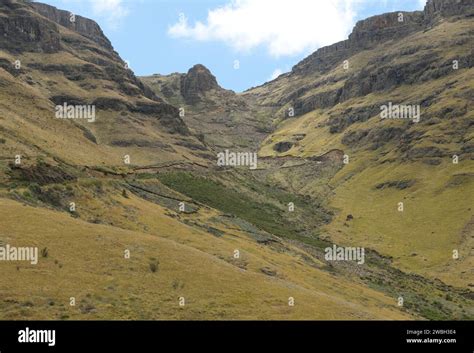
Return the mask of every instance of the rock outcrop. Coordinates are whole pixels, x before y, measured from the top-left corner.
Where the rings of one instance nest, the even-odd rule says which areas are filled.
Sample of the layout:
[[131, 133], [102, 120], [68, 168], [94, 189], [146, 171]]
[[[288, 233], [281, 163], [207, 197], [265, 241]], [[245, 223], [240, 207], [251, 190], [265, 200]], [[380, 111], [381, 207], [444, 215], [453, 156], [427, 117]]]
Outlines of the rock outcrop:
[[58, 29], [54, 23], [47, 21], [41, 21], [40, 19], [33, 17], [25, 7], [14, 1], [7, 0], [3, 3], [2, 10], [6, 16], [0, 16], [0, 48], [7, 50], [13, 53], [19, 53], [23, 51], [53, 53], [60, 51], [60, 37]]
[[337, 62], [360, 51], [371, 48], [383, 42], [390, 40], [404, 37], [421, 29], [430, 27], [435, 22], [444, 17], [457, 16], [472, 16], [474, 12], [473, 8], [474, 0], [428, 0], [428, 1], [423, 11], [407, 12], [399, 11], [370, 17], [364, 20], [358, 21], [348, 39], [326, 47], [321, 48], [309, 56], [293, 67], [292, 72], [299, 74], [306, 74], [310, 72], [319, 71], [323, 73], [329, 69]]
[[[31, 5], [38, 13], [52, 21], [62, 26], [70, 29], [92, 40], [106, 49], [113, 50], [112, 46], [109, 40], [105, 36], [98, 24], [94, 21], [81, 16], [72, 14], [68, 11], [60, 10], [52, 6], [42, 3], [33, 2]], [[74, 15], [73, 20], [71, 15]]]
[[[0, 70], [5, 70], [15, 78], [15, 83], [20, 82], [41, 86], [43, 106], [48, 107], [48, 116], [55, 116], [50, 110], [56, 105], [93, 105], [96, 109], [97, 121], [94, 125], [87, 128], [78, 123], [64, 122], [64, 129], [71, 128], [76, 130], [70, 134], [79, 134], [95, 144], [118, 146], [112, 142], [119, 140], [124, 145], [135, 146], [137, 141], [144, 141], [141, 145], [162, 150], [161, 145], [156, 143], [157, 136], [165, 135], [169, 145], [180, 143], [201, 144], [190, 133], [177, 108], [159, 98], [151, 89], [135, 76], [115, 50], [97, 23], [91, 20], [45, 4], [20, 0], [1, 0], [0, 5], [0, 55]], [[198, 67], [189, 75], [188, 86], [188, 94], [198, 93], [217, 85], [215, 78], [206, 81], [201, 85], [202, 69]], [[10, 56], [21, 58], [21, 69], [16, 67]], [[110, 127], [106, 126], [106, 118], [111, 120]], [[57, 85], [57, 76], [61, 78], [61, 86]], [[171, 147], [168, 152], [174, 153]], [[52, 78], [45, 81], [44, 77]]]
[[474, 10], [471, 8], [474, 4], [474, 0], [428, 0], [424, 10], [425, 21], [430, 22], [436, 20], [440, 17], [445, 17], [458, 15], [467, 16], [471, 16], [474, 14]]
[[[339, 78], [323, 76], [359, 52], [386, 45], [393, 41], [399, 41], [413, 34], [427, 31], [444, 21], [454, 21], [459, 18], [468, 18], [474, 16], [474, 0], [429, 0], [423, 11], [407, 12], [395, 12], [374, 16], [357, 22], [348, 39], [319, 49], [293, 67], [292, 71], [285, 76], [298, 77], [302, 78], [311, 75], [315, 77], [314, 81], [300, 85], [280, 96], [277, 102], [278, 107], [288, 105], [294, 108], [295, 114], [300, 115], [318, 109], [328, 108], [353, 98], [390, 90], [401, 85], [417, 84], [434, 80], [453, 74], [452, 64], [455, 59], [461, 68], [472, 68], [474, 64], [474, 49], [469, 53], [445, 59], [429, 48], [430, 44], [407, 45], [401, 48], [399, 53], [381, 54], [368, 62], [358, 71], [348, 71], [343, 83], [339, 85], [335, 84]], [[341, 124], [342, 119], [336, 119], [331, 126], [331, 132], [341, 132], [346, 126], [352, 124], [350, 120]], [[469, 42], [473, 32], [471, 31], [457, 38], [456, 45], [463, 45]], [[400, 57], [409, 58], [410, 60], [396, 60]]]
[[181, 84], [180, 86], [181, 94], [185, 100], [189, 104], [194, 104], [198, 102], [201, 98], [202, 94], [213, 89], [220, 89], [220, 88], [214, 75], [203, 65], [197, 64], [190, 69], [187, 74], [181, 77]]

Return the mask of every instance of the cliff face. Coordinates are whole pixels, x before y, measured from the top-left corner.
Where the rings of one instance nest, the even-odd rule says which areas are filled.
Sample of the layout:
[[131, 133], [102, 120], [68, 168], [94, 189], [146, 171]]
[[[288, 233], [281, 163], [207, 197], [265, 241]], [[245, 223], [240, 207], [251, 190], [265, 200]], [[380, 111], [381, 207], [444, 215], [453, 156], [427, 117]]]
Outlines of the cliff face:
[[0, 16], [0, 48], [17, 53], [24, 51], [54, 53], [60, 51], [60, 36], [57, 27], [54, 23], [43, 21], [32, 16], [27, 9], [19, 3], [8, 0], [2, 5], [2, 11], [5, 16]]
[[181, 77], [180, 87], [181, 93], [187, 103], [194, 104], [200, 101], [202, 95], [208, 91], [215, 89], [220, 89], [220, 88], [214, 75], [203, 65], [198, 64], [189, 69], [187, 74]]
[[[96, 22], [77, 15], [72, 22], [70, 12], [61, 10], [49, 5], [35, 2], [29, 3], [12, 0], [4, 0], [3, 9], [6, 16], [0, 17], [0, 30], [3, 35], [0, 39], [1, 47], [14, 52], [29, 51], [51, 53], [55, 53], [61, 50], [61, 40], [60, 31], [58, 25], [69, 29], [93, 41], [99, 45], [105, 50], [113, 52], [113, 48], [110, 42], [105, 36]], [[37, 13], [50, 21], [45, 21], [40, 17], [32, 16], [31, 12]]]
[[[424, 11], [410, 12], [399, 11], [375, 16], [357, 22], [352, 32], [347, 40], [339, 42], [329, 46], [321, 48], [309, 56], [293, 67], [292, 72], [299, 74], [305, 74], [317, 70], [324, 74], [333, 63], [363, 50], [371, 48], [386, 41], [405, 37], [417, 31], [425, 29], [430, 27], [441, 19], [453, 16], [457, 16], [468, 17], [474, 14], [473, 6], [474, 0], [429, 0], [425, 6]], [[401, 19], [400, 14], [404, 17]]]
[[[244, 94], [249, 100], [253, 99], [262, 108], [273, 107], [271, 117], [277, 126], [281, 120], [311, 116], [321, 114], [321, 118], [314, 127], [329, 134], [328, 140], [340, 142], [333, 147], [364, 148], [379, 150], [393, 142], [398, 143], [398, 158], [422, 158], [430, 155], [439, 157], [457, 153], [465, 153], [467, 158], [471, 158], [474, 148], [469, 136], [464, 136], [466, 131], [472, 126], [472, 76], [468, 76], [474, 67], [474, 2], [470, 0], [430, 0], [423, 11], [413, 12], [396, 12], [371, 17], [356, 24], [353, 31], [347, 40], [320, 49], [296, 65], [292, 71], [262, 86], [251, 89]], [[420, 106], [423, 115], [422, 122], [416, 126], [382, 126], [377, 118], [381, 106], [389, 102], [409, 102]], [[290, 146], [284, 153], [302, 153], [304, 144], [315, 144], [309, 139], [314, 130], [304, 128], [293, 136], [287, 136], [283, 139], [270, 138], [265, 141], [269, 150], [281, 153], [280, 145]], [[430, 136], [442, 126], [448, 136], [463, 136], [450, 149], [439, 145], [439, 141], [451, 141], [450, 137], [434, 139], [429, 144]], [[430, 148], [418, 151], [413, 147], [426, 135], [425, 142]], [[456, 123], [444, 125], [445, 119], [457, 118]], [[309, 119], [302, 126], [312, 126]]]
[[349, 38], [350, 47], [353, 49], [361, 49], [368, 48], [384, 41], [400, 38], [421, 29], [423, 25], [423, 12], [393, 12], [385, 14], [371, 17], [365, 20], [357, 22]]
[[[264, 85], [247, 91], [243, 94], [262, 108], [272, 107], [270, 117], [276, 127], [260, 145], [259, 156], [275, 160], [298, 157], [317, 160], [331, 151], [340, 151], [347, 161], [325, 184], [320, 182], [320, 173], [316, 168], [305, 173], [294, 170], [285, 177], [277, 176], [283, 186], [289, 183], [294, 192], [318, 194], [328, 187], [328, 199], [338, 214], [326, 228], [331, 238], [337, 241], [374, 246], [377, 251], [395, 257], [400, 265], [413, 271], [428, 273], [447, 282], [472, 287], [472, 279], [465, 275], [465, 270], [473, 267], [468, 255], [459, 263], [443, 257], [444, 247], [435, 245], [434, 237], [438, 236], [436, 242], [455, 243], [470, 253], [474, 237], [464, 236], [472, 233], [472, 207], [463, 201], [474, 199], [474, 4], [472, 0], [430, 0], [423, 11], [403, 14], [403, 22], [398, 22], [398, 12], [372, 17], [357, 23], [348, 39], [317, 51], [295, 66], [293, 70]], [[419, 112], [403, 119], [397, 114], [388, 120], [380, 112], [392, 105], [399, 107], [410, 107]], [[410, 215], [420, 212], [410, 223], [394, 207], [400, 201], [410, 205]], [[360, 224], [348, 224], [347, 215], [360, 215]], [[436, 263], [436, 270], [428, 270], [430, 263]]]
[[94, 21], [77, 15], [74, 16], [74, 21], [71, 21], [71, 13], [63, 10], [60, 10], [52, 6], [46, 4], [33, 2], [31, 5], [39, 14], [58, 24], [74, 31], [92, 40], [106, 49], [112, 50], [112, 46], [109, 40], [106, 38], [98, 24]]
[[207, 145], [219, 148], [257, 148], [259, 142], [263, 140], [270, 129], [270, 121], [262, 121], [254, 118], [259, 114], [251, 109], [251, 103], [244, 98], [234, 92], [220, 87], [214, 75], [204, 65], [198, 64], [189, 69], [187, 73], [175, 73], [168, 75], [155, 75], [141, 78], [154, 92], [166, 102], [184, 108], [185, 115], [183, 119], [186, 123]]
[[[12, 87], [1, 92], [3, 100], [13, 102], [19, 97], [25, 97], [25, 107], [29, 105], [32, 111], [39, 109], [37, 122], [45, 118], [40, 127], [46, 129], [58, 123], [57, 129], [73, 136], [80, 135], [79, 142], [85, 136], [89, 143], [131, 148], [146, 146], [160, 150], [161, 154], [151, 153], [142, 160], [158, 160], [162, 158], [181, 158], [180, 153], [173, 149], [172, 145], [198, 146], [201, 150], [205, 149], [195, 137], [190, 136], [188, 128], [179, 115], [178, 109], [173, 105], [166, 103], [138, 79], [114, 49], [98, 25], [93, 21], [76, 15], [72, 22], [70, 13], [45, 4], [14, 0], [8, 0], [0, 2], [0, 87]], [[97, 118], [94, 123], [78, 128], [81, 122], [51, 120], [54, 107], [65, 103], [75, 105], [93, 105], [96, 109]], [[120, 155], [105, 158], [120, 163]], [[15, 63], [18, 59], [22, 66], [15, 69]], [[34, 102], [30, 97], [34, 95], [39, 95]], [[82, 154], [78, 147], [73, 153]], [[196, 90], [207, 87], [200, 87], [198, 82]]]
[[474, 0], [428, 0], [428, 1], [424, 9], [425, 20], [429, 22], [438, 19], [439, 17], [443, 17], [459, 15], [466, 16], [471, 16], [474, 14], [474, 10], [472, 9], [472, 5], [474, 5]]
[[[474, 51], [466, 45], [472, 38], [472, 28], [451, 39], [453, 43], [444, 43], [445, 46], [465, 46], [465, 49], [455, 56], [450, 57], [445, 54], [456, 50], [435, 50], [430, 42], [420, 42], [415, 45], [403, 41], [410, 36], [416, 36], [439, 27], [444, 24], [470, 20], [474, 13], [474, 0], [429, 0], [426, 5], [424, 11], [410, 12], [395, 12], [371, 17], [358, 22], [347, 40], [336, 43], [330, 46], [321, 48], [294, 66], [291, 72], [263, 86], [261, 90], [250, 90], [249, 92], [263, 91], [268, 93], [260, 94], [259, 101], [271, 100], [265, 103], [283, 107], [290, 104], [298, 116], [317, 109], [325, 109], [354, 98], [389, 90], [404, 84], [423, 83], [453, 74], [451, 65], [454, 59], [464, 68], [471, 68], [474, 64]], [[400, 43], [398, 51], [390, 54], [378, 54], [354, 71], [354, 64], [361, 59], [354, 58], [360, 53], [382, 48], [396, 42]], [[331, 75], [324, 77], [337, 67], [342, 67], [346, 59], [348, 67], [341, 75]], [[286, 89], [275, 89], [271, 87], [284, 85]], [[307, 77], [314, 77], [312, 81]], [[277, 95], [276, 91], [283, 93]]]

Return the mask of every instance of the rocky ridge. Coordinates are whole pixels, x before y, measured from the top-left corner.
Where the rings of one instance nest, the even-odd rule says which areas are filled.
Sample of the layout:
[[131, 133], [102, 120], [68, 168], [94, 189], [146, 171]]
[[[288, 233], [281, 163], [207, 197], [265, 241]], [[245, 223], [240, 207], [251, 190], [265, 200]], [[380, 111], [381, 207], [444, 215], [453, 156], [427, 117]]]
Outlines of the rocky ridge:
[[204, 65], [198, 64], [189, 69], [188, 73], [181, 76], [180, 85], [180, 90], [181, 94], [185, 100], [189, 104], [194, 104], [200, 101], [203, 94], [213, 89], [221, 89], [221, 87], [219, 86], [215, 77]]
[[321, 48], [300, 62], [292, 68], [292, 73], [301, 74], [317, 71], [324, 73], [336, 62], [362, 51], [389, 40], [398, 39], [405, 37], [414, 32], [430, 28], [444, 18], [454, 16], [471, 17], [474, 13], [472, 6], [474, 4], [473, 0], [429, 0], [426, 5], [424, 11], [406, 12], [400, 11], [373, 16], [357, 22], [353, 30], [348, 39], [326, 47]]

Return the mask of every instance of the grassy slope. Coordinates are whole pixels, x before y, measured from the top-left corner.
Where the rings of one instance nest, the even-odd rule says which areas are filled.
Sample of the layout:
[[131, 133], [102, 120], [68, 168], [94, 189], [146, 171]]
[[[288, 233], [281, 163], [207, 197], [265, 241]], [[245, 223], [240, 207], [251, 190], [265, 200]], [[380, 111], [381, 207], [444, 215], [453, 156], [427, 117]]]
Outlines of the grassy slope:
[[253, 103], [247, 99], [230, 91], [219, 89], [213, 89], [201, 94], [201, 100], [191, 105], [186, 103], [180, 92], [180, 74], [175, 73], [168, 75], [158, 75], [139, 77], [142, 81], [152, 89], [160, 98], [169, 103], [184, 109], [183, 119], [191, 130], [203, 137], [206, 144], [219, 150], [224, 148], [237, 149], [256, 150], [259, 144], [271, 130], [271, 118], [260, 107], [252, 109]]
[[[131, 196], [124, 204], [135, 209], [141, 221], [148, 220], [149, 234], [120, 229], [112, 226], [87, 223], [59, 212], [27, 206], [11, 200], [0, 199], [0, 214], [3, 221], [1, 242], [19, 246], [48, 247], [48, 257], [42, 258], [37, 266], [13, 263], [1, 263], [3, 280], [0, 286], [2, 319], [49, 319], [53, 318], [72, 319], [225, 319], [337, 319], [410, 318], [397, 309], [395, 301], [362, 286], [352, 284], [308, 266], [293, 256], [276, 252], [250, 241], [243, 233], [234, 231], [220, 238], [190, 228], [165, 215], [165, 210], [153, 204]], [[236, 248], [241, 250], [242, 256], [248, 264], [246, 271], [228, 262]], [[278, 271], [279, 277], [269, 277], [256, 270], [264, 265], [270, 266]], [[160, 267], [155, 274], [150, 271], [149, 266], [157, 258]], [[296, 305], [290, 308], [286, 302], [291, 295], [296, 299]], [[180, 296], [185, 297], [187, 304], [184, 308], [177, 305]], [[77, 301], [76, 307], [69, 307], [69, 299], [72, 295]], [[131, 259], [124, 259], [124, 249], [131, 249]], [[220, 254], [227, 262], [215, 254]]]
[[[224, 212], [235, 215], [239, 218], [248, 221], [261, 230], [271, 232], [288, 241], [317, 259], [324, 270], [355, 282], [361, 282], [392, 297], [403, 295], [406, 301], [405, 305], [410, 311], [430, 319], [464, 319], [472, 317], [472, 302], [469, 298], [469, 291], [456, 290], [438, 281], [431, 281], [412, 274], [399, 272], [394, 265], [400, 265], [367, 249], [366, 264], [362, 266], [354, 265], [350, 263], [327, 263], [324, 259], [324, 249], [332, 245], [321, 226], [327, 221], [327, 216], [315, 201], [323, 196], [315, 194], [313, 201], [294, 194], [289, 194], [280, 188], [268, 187], [257, 178], [247, 178], [244, 183], [223, 173], [213, 174], [211, 178], [186, 173], [172, 172], [157, 175], [162, 182], [197, 201], [210, 205]], [[295, 212], [288, 212], [285, 208], [289, 199], [295, 203]], [[284, 169], [280, 169], [281, 176], [293, 177], [299, 172], [294, 170], [281, 173]], [[345, 239], [337, 239], [337, 244], [347, 244]], [[235, 221], [228, 224], [226, 228], [235, 228]], [[346, 230], [349, 225], [345, 222], [340, 225]], [[208, 219], [204, 223], [212, 225], [212, 219]], [[288, 249], [283, 250], [287, 252], [292, 252]]]
[[[331, 239], [339, 243], [370, 247], [388, 256], [392, 256], [400, 268], [443, 280], [447, 283], [466, 288], [473, 283], [473, 262], [472, 258], [473, 238], [474, 163], [467, 153], [458, 165], [451, 164], [451, 155], [460, 151], [459, 140], [472, 141], [472, 129], [457, 131], [453, 128], [472, 119], [472, 110], [468, 109], [466, 115], [455, 118], [445, 118], [440, 112], [444, 107], [468, 105], [472, 107], [472, 102], [467, 101], [460, 95], [472, 90], [473, 69], [464, 69], [437, 80], [410, 86], [401, 86], [389, 91], [352, 99], [326, 110], [317, 110], [283, 122], [275, 133], [264, 142], [260, 151], [260, 156], [276, 156], [273, 146], [276, 142], [284, 141], [294, 134], [306, 134], [305, 138], [289, 151], [280, 155], [307, 156], [320, 155], [332, 149], [341, 149], [350, 156], [350, 163], [337, 173], [330, 183], [334, 193], [330, 199], [330, 206], [337, 210], [336, 216], [326, 229]], [[376, 117], [350, 126], [342, 134], [330, 134], [328, 127], [322, 125], [328, 118], [328, 112], [340, 114], [349, 107], [367, 106], [381, 102], [419, 102], [432, 92], [439, 92], [434, 104], [422, 110], [422, 114], [438, 117], [434, 125], [421, 124], [411, 127], [411, 131], [420, 131], [425, 134], [412, 147], [435, 146], [453, 152], [442, 159], [440, 165], [428, 165], [419, 160], [404, 160], [398, 146], [392, 142], [376, 150], [370, 150], [363, 146], [350, 147], [341, 143], [342, 136], [347, 132], [390, 126], [408, 128], [406, 122], [396, 121], [381, 121]], [[369, 60], [380, 55], [388, 55], [427, 43], [446, 59], [466, 54], [470, 47], [452, 45], [449, 38], [458, 38], [469, 30], [472, 19], [452, 23], [446, 22], [428, 32], [415, 34], [400, 42], [392, 42], [370, 51], [365, 51], [347, 59], [351, 64], [351, 70], [360, 70]], [[255, 89], [252, 93], [263, 95], [263, 103], [278, 99], [285, 87], [296, 87], [309, 78], [285, 77], [272, 85]], [[379, 190], [374, 186], [387, 181], [412, 179], [416, 181], [415, 185], [405, 190], [390, 188]], [[328, 78], [344, 79], [343, 69], [338, 66], [326, 75], [312, 80]], [[312, 186], [314, 193], [321, 188], [315, 180], [308, 179], [308, 185]], [[406, 204], [404, 213], [397, 212], [397, 205], [401, 200]], [[460, 258], [453, 261], [452, 254], [453, 249], [459, 249]], [[353, 222], [346, 223], [346, 217], [349, 213], [355, 217]], [[409, 56], [399, 60], [411, 60]], [[326, 85], [318, 90], [327, 90]], [[423, 55], [415, 51], [414, 55]]]
[[[127, 190], [128, 197], [122, 197], [123, 184], [107, 179], [93, 179], [81, 179], [73, 187], [73, 200], [77, 203], [79, 219], [74, 219], [64, 212], [66, 199], [56, 211], [24, 194], [23, 185], [9, 193], [2, 188], [2, 196], [16, 197], [39, 207], [34, 208], [0, 197], [0, 217], [2, 221], [0, 241], [14, 245], [35, 245], [48, 248], [50, 254], [36, 266], [1, 262], [2, 273], [0, 310], [2, 318], [29, 319], [94, 319], [387, 319], [414, 318], [396, 306], [396, 293], [384, 294], [363, 284], [360, 280], [328, 272], [323, 262], [293, 243], [298, 228], [291, 221], [281, 224], [286, 195], [258, 188], [254, 193], [262, 193], [260, 197], [239, 194], [243, 189], [220, 188], [213, 184], [200, 183], [200, 188], [211, 185], [209, 189], [190, 189], [194, 185], [173, 185], [179, 190], [207, 203], [189, 214], [176, 213], [176, 200], [166, 207], [144, 200]], [[91, 98], [99, 94], [117, 98], [116, 88], [107, 89], [108, 82], [88, 81], [98, 86], [97, 91], [83, 89], [60, 75], [44, 75], [34, 70], [28, 72], [37, 83], [31, 86], [0, 69], [2, 101], [0, 105], [1, 137], [7, 141], [1, 145], [1, 187], [6, 179], [3, 169], [16, 153], [24, 155], [27, 163], [34, 163], [39, 155], [58, 157], [75, 165], [122, 165], [121, 158], [125, 153], [132, 155], [132, 164], [152, 164], [183, 158], [198, 160], [188, 150], [174, 145], [175, 137], [141, 124], [132, 124], [124, 118], [117, 127], [117, 113], [106, 112], [92, 129], [99, 139], [98, 146], [85, 138], [82, 131], [68, 122], [52, 119], [48, 85], [56, 86], [51, 92], [65, 92]], [[397, 232], [389, 233], [391, 243], [363, 238], [369, 227], [379, 227], [378, 217], [367, 208], [372, 204], [353, 201], [353, 195], [384, 195], [394, 190], [372, 191], [373, 184], [386, 180], [344, 181], [347, 172], [374, 156], [364, 151], [352, 151], [350, 164], [334, 178], [335, 195], [331, 206], [341, 209], [326, 230], [338, 241], [347, 241], [338, 231], [345, 232], [348, 228], [340, 222], [346, 213], [354, 213], [354, 245], [366, 240], [368, 245], [385, 251], [390, 244], [401, 248]], [[301, 143], [301, 151], [290, 150], [289, 154], [314, 155], [340, 145], [339, 138], [313, 125], [325, 112], [315, 112], [296, 120], [288, 121], [273, 138], [284, 137], [289, 129], [306, 132], [307, 136]], [[138, 135], [172, 144], [178, 153], [140, 147], [120, 148], [101, 144], [118, 134], [125, 139]], [[222, 212], [232, 212], [263, 229], [287, 239], [269, 247], [254, 240], [254, 226], [240, 223]], [[91, 53], [79, 53], [81, 58], [62, 53], [58, 55], [22, 57], [22, 63], [40, 62], [78, 64]], [[438, 246], [435, 253], [423, 248], [418, 257], [430, 255], [430, 271], [448, 268], [442, 259], [444, 249]], [[416, 257], [407, 259], [400, 254], [399, 265], [421, 272]], [[464, 184], [460, 184], [453, 195], [450, 190], [438, 200], [443, 202], [465, 194]], [[305, 193], [318, 192], [322, 182], [314, 178], [305, 185]], [[435, 234], [444, 247], [452, 245], [451, 233], [445, 235]], [[393, 202], [399, 195], [392, 196], [387, 200], [381, 199], [388, 213]], [[78, 304], [74, 309], [68, 306], [69, 296], [76, 296]], [[262, 154], [274, 155], [270, 144], [262, 147]], [[122, 255], [125, 248], [132, 250], [132, 258], [126, 261]], [[153, 274], [148, 267], [158, 259], [159, 270]], [[184, 309], [178, 306], [179, 296], [184, 296], [188, 304]], [[296, 297], [296, 306], [292, 308], [287, 305], [288, 296]], [[243, 254], [239, 261], [231, 258], [236, 248]], [[431, 217], [449, 215], [438, 209]], [[275, 275], [265, 275], [261, 269], [271, 270]], [[204, 190], [213, 196], [202, 200]], [[451, 231], [451, 217], [444, 226]], [[455, 203], [455, 208], [464, 209], [465, 204]], [[146, 186], [155, 187], [155, 181], [148, 181]], [[360, 66], [367, 59], [360, 55]], [[412, 171], [399, 170], [401, 176]], [[470, 264], [459, 261], [465, 269]], [[16, 59], [2, 53], [10, 61]], [[61, 188], [62, 198], [68, 194]], [[462, 164], [462, 171], [471, 170]], [[431, 198], [423, 201], [430, 206]], [[439, 257], [432, 262], [431, 254]], [[182, 196], [191, 205], [192, 200]]]
[[[1, 147], [0, 158], [12, 161], [15, 155], [20, 154], [26, 159], [33, 163], [36, 156], [55, 156], [69, 163], [79, 165], [108, 165], [123, 166], [123, 156], [127, 154], [131, 156], [131, 165], [148, 165], [186, 158], [192, 161], [203, 161], [187, 148], [177, 145], [177, 142], [199, 143], [195, 138], [168, 133], [157, 124], [158, 117], [143, 116], [135, 113], [116, 111], [96, 108], [96, 122], [88, 123], [77, 119], [73, 121], [55, 118], [54, 104], [48, 98], [57, 95], [78, 97], [88, 104], [98, 98], [118, 99], [129, 104], [138, 102], [155, 103], [141, 95], [128, 95], [120, 91], [118, 83], [112, 79], [97, 79], [93, 77], [76, 80], [69, 79], [60, 69], [48, 73], [38, 69], [33, 65], [60, 65], [81, 72], [83, 66], [87, 64], [99, 70], [120, 65], [119, 59], [106, 57], [99, 54], [104, 49], [95, 43], [66, 28], [59, 26], [63, 41], [64, 50], [51, 54], [22, 52], [18, 57], [0, 49], [0, 57], [12, 63], [16, 60], [21, 60], [22, 68], [16, 77], [0, 68], [0, 94], [2, 98], [0, 105], [1, 137], [7, 141]], [[111, 146], [113, 140], [126, 141], [135, 140], [146, 141], [152, 144], [158, 140], [161, 144], [173, 145], [172, 149], [159, 146], [141, 147], [132, 144], [128, 147]], [[91, 141], [85, 137], [84, 128], [95, 136], [97, 143]], [[98, 66], [95, 62], [105, 62], [104, 66]], [[68, 41], [76, 41], [75, 45], [70, 45]], [[94, 48], [97, 52], [87, 49], [87, 46]]]

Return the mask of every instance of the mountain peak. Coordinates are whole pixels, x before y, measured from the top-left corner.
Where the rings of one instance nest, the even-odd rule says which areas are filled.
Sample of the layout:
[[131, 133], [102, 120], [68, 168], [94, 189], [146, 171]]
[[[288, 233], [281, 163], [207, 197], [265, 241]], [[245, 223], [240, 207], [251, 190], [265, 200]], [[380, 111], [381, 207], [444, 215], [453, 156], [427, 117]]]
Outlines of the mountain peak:
[[213, 89], [221, 89], [217, 82], [216, 77], [212, 74], [208, 68], [201, 64], [195, 64], [181, 79], [181, 93], [184, 98], [188, 103], [192, 104], [198, 102], [200, 99], [201, 94], [202, 94]]
[[198, 64], [200, 63], [196, 64], [191, 68], [188, 71], [188, 73], [192, 71], [202, 71], [206, 72], [210, 74], [211, 73], [209, 69], [207, 67], [202, 64]]
[[428, 19], [432, 19], [437, 16], [444, 16], [444, 17], [456, 15], [465, 15], [467, 16], [472, 15], [473, 11], [472, 5], [474, 4], [474, 0], [428, 0], [425, 6], [424, 11], [425, 17]]
[[352, 32], [347, 39], [319, 49], [301, 61], [293, 67], [292, 71], [302, 74], [306, 74], [316, 71], [325, 72], [333, 66], [335, 62], [340, 62], [345, 58], [363, 50], [369, 49], [382, 43], [391, 40], [399, 39], [421, 30], [430, 28], [434, 24], [440, 19], [456, 16], [461, 16], [466, 18], [474, 15], [474, 0], [428, 0], [423, 11], [416, 11], [412, 12], [398, 11], [373, 16], [357, 22]]
[[111, 43], [105, 35], [98, 24], [92, 20], [78, 15], [74, 15], [74, 20], [71, 20], [71, 13], [67, 11], [58, 9], [55, 7], [47, 4], [36, 2], [29, 3], [38, 14], [53, 22], [76, 32], [92, 40], [103, 47], [109, 50], [113, 50]]

